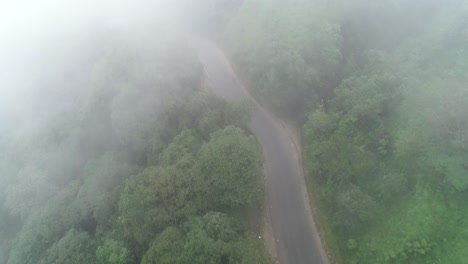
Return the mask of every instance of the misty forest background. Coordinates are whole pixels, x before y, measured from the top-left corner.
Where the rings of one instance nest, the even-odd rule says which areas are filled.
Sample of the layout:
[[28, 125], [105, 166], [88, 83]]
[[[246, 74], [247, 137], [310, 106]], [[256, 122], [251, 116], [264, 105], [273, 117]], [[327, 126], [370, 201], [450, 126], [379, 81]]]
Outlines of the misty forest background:
[[326, 240], [338, 263], [465, 263], [468, 259], [468, 31], [468, 3], [464, 1], [411, 0], [381, 1], [348, 0], [338, 1], [252, 1], [244, 2], [228, 26], [226, 47], [240, 74], [256, 97], [303, 129], [305, 163], [308, 173], [309, 190], [318, 201]]
[[[184, 35], [157, 25], [128, 30], [102, 27], [73, 37], [58, 37], [80, 41], [54, 41], [37, 49], [48, 55], [52, 49], [62, 59], [44, 58], [47, 64], [36, 83], [41, 93], [24, 101], [23, 117], [4, 118], [0, 133], [0, 263], [16, 264], [57, 263], [271, 263], [270, 259], [249, 226], [247, 211], [263, 202], [261, 149], [255, 139], [248, 131], [249, 111], [245, 104], [232, 104], [199, 90], [204, 87], [203, 70]], [[243, 81], [257, 100], [302, 131], [306, 173], [311, 196], [319, 205], [320, 224], [327, 245], [336, 263], [418, 263], [463, 264], [468, 258], [468, 99], [468, 2], [459, 0], [409, 0], [377, 1], [355, 0], [279, 0], [208, 1], [183, 1], [193, 12], [193, 20], [189, 24], [220, 43]]]

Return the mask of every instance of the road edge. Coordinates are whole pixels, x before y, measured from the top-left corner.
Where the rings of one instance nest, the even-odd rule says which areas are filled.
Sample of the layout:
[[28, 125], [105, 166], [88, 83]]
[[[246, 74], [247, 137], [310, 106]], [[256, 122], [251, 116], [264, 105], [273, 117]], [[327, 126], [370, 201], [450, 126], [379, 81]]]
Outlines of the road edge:
[[[270, 212], [269, 208], [268, 195], [266, 191], [262, 200], [261, 209], [258, 214], [261, 219], [261, 228], [260, 232], [264, 247], [269, 256], [275, 264], [279, 264], [278, 251], [277, 253], [276, 242], [274, 236]], [[209, 77], [203, 68], [203, 75], [202, 79], [198, 88], [201, 92], [207, 92], [212, 93], [211, 87], [209, 83]], [[262, 181], [264, 186], [266, 185], [265, 181], [266, 173], [264, 165], [262, 171]], [[225, 58], [225, 56], [222, 57]]]
[[[256, 98], [251, 94], [247, 87], [236, 72], [235, 65], [231, 65], [229, 62], [227, 53], [225, 53], [217, 46], [216, 50], [223, 59], [225, 64], [230, 71], [232, 76], [238, 77], [235, 80], [240, 83], [240, 86], [243, 90], [252, 100], [259, 110], [265, 112], [279, 124], [293, 144], [296, 155], [296, 159], [300, 166], [301, 170], [301, 180], [303, 188], [301, 189], [304, 200], [306, 202], [311, 222], [314, 227], [314, 232], [318, 239], [317, 242], [319, 243], [321, 252], [327, 264], [335, 263], [333, 260], [333, 255], [326, 242], [325, 231], [320, 224], [320, 212], [314, 195], [309, 193], [304, 164], [303, 161], [303, 153], [302, 143], [300, 134], [296, 131], [283, 120], [279, 118], [270, 110], [266, 107], [260, 104]], [[319, 217], [314, 217], [315, 214]], [[271, 223], [271, 216], [270, 218], [270, 225]], [[277, 252], [276, 248], [275, 252]]]

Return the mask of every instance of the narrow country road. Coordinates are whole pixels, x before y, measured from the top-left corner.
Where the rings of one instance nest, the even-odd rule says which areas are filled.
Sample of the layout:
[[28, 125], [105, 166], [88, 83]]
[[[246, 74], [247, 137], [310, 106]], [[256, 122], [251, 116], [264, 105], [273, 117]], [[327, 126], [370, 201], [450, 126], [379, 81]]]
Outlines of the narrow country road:
[[[276, 242], [276, 248], [280, 264], [317, 264], [328, 263], [319, 238], [309, 206], [303, 172], [298, 157], [299, 153], [294, 146], [293, 141], [288, 133], [274, 117], [262, 108], [258, 107], [251, 121], [250, 128], [262, 145], [265, 162], [266, 177], [265, 181], [270, 209], [270, 214], [273, 232]], [[204, 68], [211, 89], [217, 95], [233, 101], [251, 98], [238, 80], [224, 55], [213, 42], [203, 39], [194, 39], [193, 44]]]

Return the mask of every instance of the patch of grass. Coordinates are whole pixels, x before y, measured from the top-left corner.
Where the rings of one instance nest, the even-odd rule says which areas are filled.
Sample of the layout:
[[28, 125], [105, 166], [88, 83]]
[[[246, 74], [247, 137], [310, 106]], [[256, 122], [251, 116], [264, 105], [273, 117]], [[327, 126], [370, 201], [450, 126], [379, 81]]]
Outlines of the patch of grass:
[[468, 237], [468, 220], [457, 221], [456, 214], [460, 220], [460, 212], [454, 212], [445, 201], [446, 198], [434, 191], [430, 187], [419, 186], [412, 195], [400, 201], [398, 205], [381, 211], [377, 218], [373, 221], [368, 230], [349, 240], [357, 243], [351, 243], [347, 252], [351, 258], [350, 263], [425, 263], [465, 263], [468, 253], [468, 245], [465, 241]]

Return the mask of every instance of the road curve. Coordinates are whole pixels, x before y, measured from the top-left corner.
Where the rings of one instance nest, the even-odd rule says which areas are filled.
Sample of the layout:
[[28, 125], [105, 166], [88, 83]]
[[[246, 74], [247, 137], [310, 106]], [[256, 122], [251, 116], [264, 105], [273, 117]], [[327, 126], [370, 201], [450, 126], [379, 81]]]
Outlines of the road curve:
[[[309, 205], [303, 172], [298, 157], [298, 152], [295, 148], [292, 139], [282, 125], [268, 112], [258, 106], [250, 123], [250, 128], [262, 145], [265, 161], [266, 179], [265, 179], [272, 226], [278, 256], [280, 264], [324, 264], [328, 262], [319, 238]], [[247, 91], [238, 80], [224, 55], [213, 42], [203, 39], [190, 38], [204, 68], [210, 88], [215, 94], [232, 101], [236, 101], [251, 98]]]

